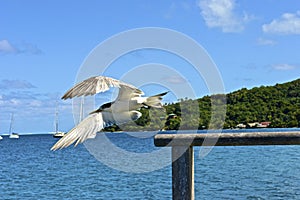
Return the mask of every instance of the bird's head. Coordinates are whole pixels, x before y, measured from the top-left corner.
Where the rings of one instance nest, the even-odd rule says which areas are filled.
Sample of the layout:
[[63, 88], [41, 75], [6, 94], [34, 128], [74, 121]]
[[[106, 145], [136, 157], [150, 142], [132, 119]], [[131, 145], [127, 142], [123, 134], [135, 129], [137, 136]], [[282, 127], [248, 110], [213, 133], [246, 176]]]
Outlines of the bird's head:
[[110, 108], [113, 102], [108, 102], [110, 103], [106, 103], [100, 106], [97, 110], [90, 112], [90, 114], [101, 112], [105, 110]]

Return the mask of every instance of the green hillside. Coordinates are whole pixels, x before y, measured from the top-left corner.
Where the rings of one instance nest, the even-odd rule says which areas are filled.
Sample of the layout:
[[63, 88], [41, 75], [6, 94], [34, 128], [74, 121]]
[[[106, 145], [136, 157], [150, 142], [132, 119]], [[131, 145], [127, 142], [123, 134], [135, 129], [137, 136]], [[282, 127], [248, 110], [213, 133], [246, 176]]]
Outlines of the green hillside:
[[233, 126], [237, 123], [256, 122], [267, 121], [271, 122], [270, 127], [300, 127], [300, 79], [297, 80], [290, 82], [282, 84], [277, 84], [274, 86], [269, 86], [267, 87], [263, 86], [254, 88], [249, 90], [245, 89], [242, 89], [227, 95], [227, 101], [228, 109], [226, 121], [226, 126]]
[[[248, 123], [259, 122], [271, 122], [269, 127], [300, 127], [300, 78], [294, 81], [282, 84], [277, 84], [274, 86], [263, 86], [250, 89], [244, 88], [226, 95], [226, 107], [227, 107], [225, 123], [223, 128], [232, 128], [241, 123], [248, 126]], [[207, 128], [210, 122], [211, 102], [211, 96], [206, 96], [197, 100], [199, 104], [199, 110], [200, 116], [198, 129]], [[172, 104], [166, 106], [168, 113], [174, 113], [180, 116], [179, 104], [187, 104], [193, 100], [184, 100], [180, 103]], [[218, 99], [216, 94], [213, 99]], [[219, 128], [217, 124], [215, 128]]]
[[[274, 86], [263, 86], [250, 89], [244, 88], [226, 95], [226, 98], [222, 95], [205, 96], [196, 100], [186, 99], [182, 99], [178, 102], [164, 105], [165, 110], [157, 109], [142, 109], [143, 117], [137, 120], [136, 124], [128, 124], [122, 127], [123, 130], [157, 130], [163, 128], [167, 130], [182, 129], [205, 129], [209, 127], [217, 129], [222, 128], [234, 128], [239, 124], [243, 124], [249, 128], [252, 122], [253, 127], [257, 127], [257, 124], [253, 125], [254, 122], [268, 122], [270, 123], [268, 127], [276, 127], [280, 128], [291, 127], [300, 127], [300, 78], [294, 81], [282, 84], [277, 84]], [[214, 110], [218, 110], [218, 105], [222, 105], [226, 104], [226, 114], [225, 123], [223, 124], [222, 115], [218, 115], [213, 119], [211, 119], [211, 101], [216, 102]], [[112, 131], [116, 130], [120, 130], [116, 125], [106, 130]], [[194, 109], [199, 105], [199, 110]]]

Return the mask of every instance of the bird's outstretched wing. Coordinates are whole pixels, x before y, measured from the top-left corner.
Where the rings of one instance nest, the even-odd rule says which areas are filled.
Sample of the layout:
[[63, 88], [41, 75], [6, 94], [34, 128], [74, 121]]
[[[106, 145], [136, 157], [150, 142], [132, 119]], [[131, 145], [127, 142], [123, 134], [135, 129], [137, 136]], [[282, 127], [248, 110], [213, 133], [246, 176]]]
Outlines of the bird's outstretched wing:
[[103, 128], [116, 124], [118, 125], [126, 123], [132, 120], [135, 120], [141, 117], [141, 113], [137, 111], [128, 111], [124, 112], [118, 113], [118, 115], [114, 115], [113, 113], [109, 112], [98, 112], [91, 114], [77, 125], [59, 140], [59, 141], [50, 149], [55, 151], [56, 150], [64, 148], [69, 146], [74, 143], [75, 143], [75, 147], [76, 146], [81, 143], [88, 139], [97, 137], [96, 136], [97, 132], [101, 131]]
[[139, 97], [144, 94], [141, 90], [134, 88], [121, 86], [119, 90], [118, 97], [117, 95], [116, 101], [128, 101], [135, 97]]
[[106, 125], [106, 124], [103, 119], [102, 113], [100, 111], [99, 113], [95, 113], [90, 115], [82, 121], [65, 135], [50, 149], [52, 150], [56, 150], [64, 148], [69, 146], [76, 141], [75, 146], [76, 146], [80, 143], [84, 142], [86, 139], [95, 137], [97, 132], [103, 129]]
[[87, 79], [77, 84], [69, 90], [63, 95], [62, 99], [66, 99], [76, 97], [92, 95], [109, 90], [112, 87], [123, 88], [127, 91], [131, 91], [139, 94], [143, 94], [143, 92], [137, 88], [131, 85], [115, 79], [109, 77], [101, 76], [96, 76]]

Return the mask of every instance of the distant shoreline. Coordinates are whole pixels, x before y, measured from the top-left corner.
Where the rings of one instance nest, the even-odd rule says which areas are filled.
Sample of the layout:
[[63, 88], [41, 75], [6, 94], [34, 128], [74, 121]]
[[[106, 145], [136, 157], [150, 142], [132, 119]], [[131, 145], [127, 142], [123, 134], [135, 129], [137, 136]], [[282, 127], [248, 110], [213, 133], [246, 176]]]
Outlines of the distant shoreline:
[[[285, 130], [292, 131], [300, 131], [300, 128], [298, 127], [293, 127], [289, 128], [252, 128], [234, 129], [220, 129], [216, 130], [212, 129], [204, 129], [198, 130], [196, 131], [199, 132], [214, 131], [218, 132], [220, 131], [228, 133], [231, 132], [247, 132], [258, 131], [265, 132], [263, 131], [269, 132], [276, 131], [280, 131], [284, 132]], [[123, 133], [132, 132], [136, 133], [141, 132], [155, 132], [162, 133], [167, 132], [178, 132], [176, 131], [183, 132], [189, 132], [189, 131], [193, 132], [197, 130], [189, 130], [188, 129], [186, 130], [167, 130], [163, 131], [159, 130], [155, 131], [124, 131], [106, 132], [102, 132], [105, 133]], [[20, 136], [28, 136], [35, 135], [33, 136], [40, 135], [53, 135], [53, 132], [39, 132], [37, 133], [19, 133]], [[8, 137], [10, 135], [8, 134], [0, 134], [0, 136]]]

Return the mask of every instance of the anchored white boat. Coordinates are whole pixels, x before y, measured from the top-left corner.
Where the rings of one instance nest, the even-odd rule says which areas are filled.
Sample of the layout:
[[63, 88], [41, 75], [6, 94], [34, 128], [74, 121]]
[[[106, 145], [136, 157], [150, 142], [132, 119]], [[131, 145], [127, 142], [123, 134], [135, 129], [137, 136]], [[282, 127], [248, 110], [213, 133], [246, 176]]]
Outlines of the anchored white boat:
[[65, 134], [65, 132], [58, 131], [54, 133], [53, 136], [55, 138], [60, 138], [64, 136]]
[[11, 120], [9, 132], [10, 135], [9, 136], [10, 139], [18, 139], [19, 138], [19, 134], [18, 133], [14, 133], [13, 130], [14, 115], [12, 112], [11, 119]]
[[59, 123], [58, 116], [58, 109], [56, 105], [55, 116], [54, 127], [55, 131], [53, 135], [54, 138], [60, 138], [64, 136], [65, 134], [65, 132], [59, 131], [58, 121]]

